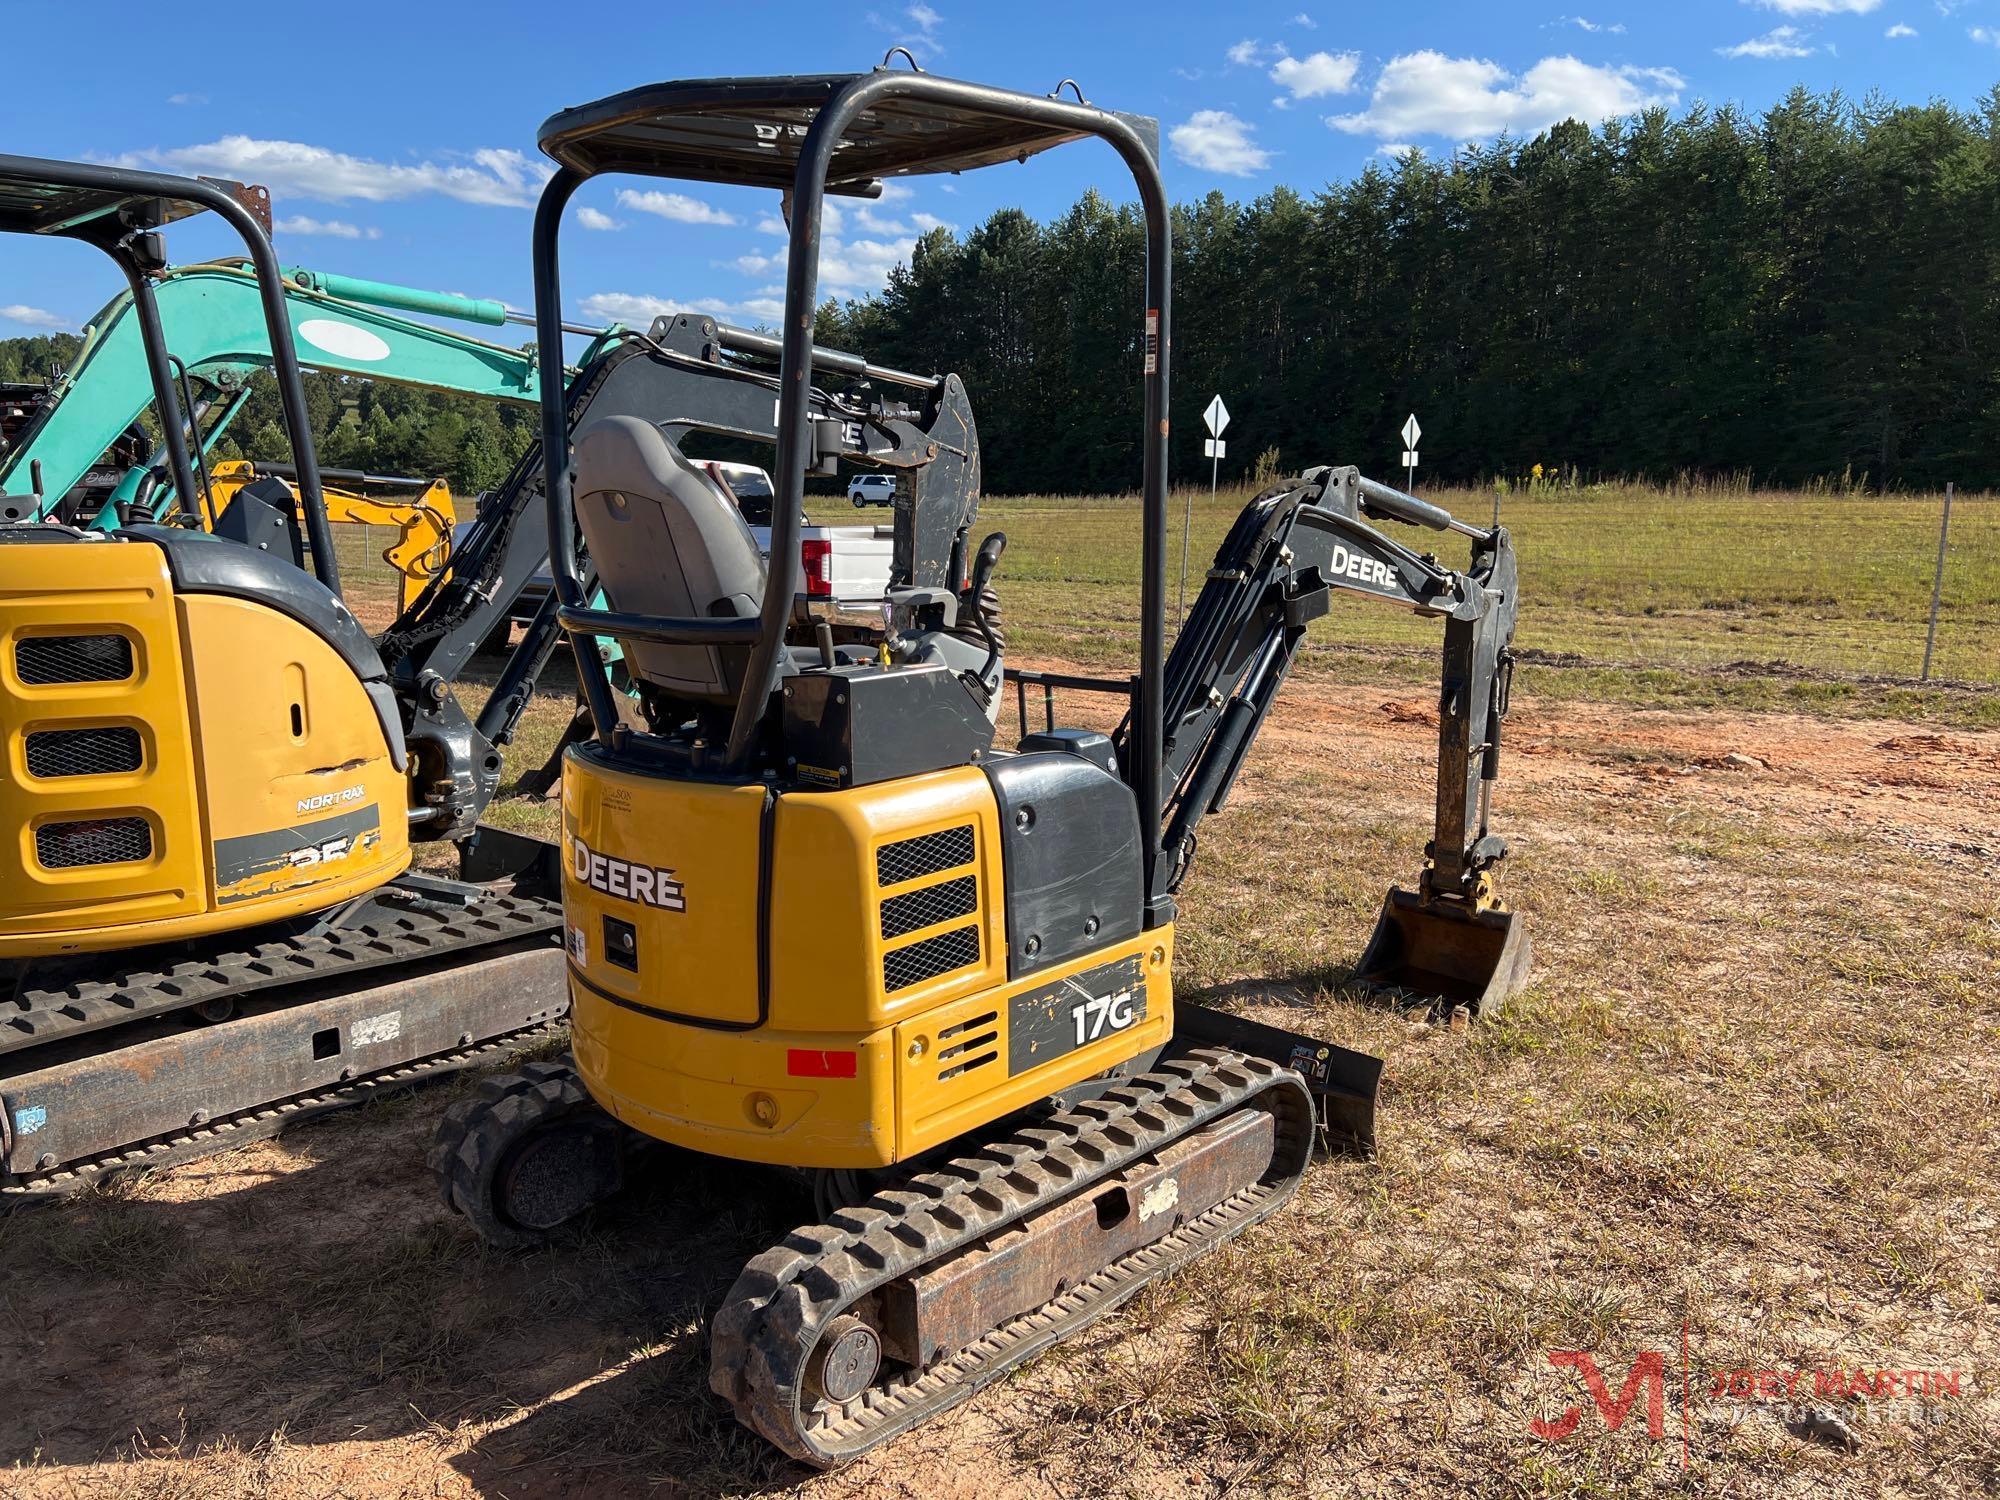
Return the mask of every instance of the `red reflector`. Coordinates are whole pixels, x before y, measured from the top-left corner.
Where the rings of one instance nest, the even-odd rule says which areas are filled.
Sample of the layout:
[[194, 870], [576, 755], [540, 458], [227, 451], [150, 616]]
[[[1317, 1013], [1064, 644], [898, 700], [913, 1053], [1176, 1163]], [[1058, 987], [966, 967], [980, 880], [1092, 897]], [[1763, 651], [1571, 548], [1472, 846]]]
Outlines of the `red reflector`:
[[802, 1049], [788, 1049], [787, 1070], [789, 1075], [800, 1077], [853, 1078], [857, 1076], [858, 1056], [855, 1051], [826, 1051]]
[[825, 539], [807, 539], [802, 544], [802, 559], [806, 585], [806, 592], [809, 597], [831, 597], [831, 561], [832, 541]]

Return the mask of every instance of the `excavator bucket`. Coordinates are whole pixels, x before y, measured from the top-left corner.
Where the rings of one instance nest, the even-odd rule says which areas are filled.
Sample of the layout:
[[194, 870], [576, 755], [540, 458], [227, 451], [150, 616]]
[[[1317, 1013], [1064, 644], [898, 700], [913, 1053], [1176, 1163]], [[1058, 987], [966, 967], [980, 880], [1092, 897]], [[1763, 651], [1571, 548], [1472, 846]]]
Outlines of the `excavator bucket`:
[[1530, 942], [1517, 913], [1499, 908], [1472, 910], [1393, 887], [1385, 900], [1376, 928], [1357, 968], [1355, 982], [1407, 1004], [1418, 1004], [1446, 1012], [1462, 1005], [1478, 1016], [1494, 1014], [1527, 983], [1531, 959]]

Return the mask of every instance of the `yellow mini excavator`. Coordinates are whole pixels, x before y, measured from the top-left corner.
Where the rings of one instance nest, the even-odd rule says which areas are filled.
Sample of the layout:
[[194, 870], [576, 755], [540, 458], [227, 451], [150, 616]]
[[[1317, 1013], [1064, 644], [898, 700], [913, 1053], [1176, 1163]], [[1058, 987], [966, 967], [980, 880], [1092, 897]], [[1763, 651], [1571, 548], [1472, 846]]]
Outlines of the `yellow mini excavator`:
[[[457, 514], [452, 491], [446, 479], [378, 475], [361, 471], [321, 468], [322, 494], [330, 523], [395, 528], [396, 534], [380, 554], [383, 562], [398, 576], [398, 612], [408, 612], [427, 584], [443, 575], [449, 563]], [[239, 492], [263, 477], [295, 478], [294, 465], [229, 459], [212, 465], [202, 504], [205, 525], [212, 530]]]
[[[412, 871], [412, 828], [466, 836], [497, 779], [499, 755], [456, 708], [434, 653], [422, 678], [397, 676], [447, 579], [426, 581], [396, 641], [372, 639], [345, 605], [277, 262], [259, 221], [269, 200], [230, 185], [94, 165], [0, 156], [0, 233], [62, 236], [106, 251], [131, 285], [166, 456], [161, 470], [179, 496], [227, 500], [210, 514], [99, 531], [50, 520], [39, 461], [26, 466], [30, 492], [0, 495], [0, 1102], [0, 1195], [9, 1200], [67, 1190], [112, 1167], [163, 1162], [253, 1137], [378, 1087], [449, 1067], [559, 1018], [566, 1006], [554, 891], [531, 847], [507, 870], [482, 831], [485, 865], [454, 881]], [[215, 489], [197, 483], [181, 396], [153, 293], [165, 265], [161, 227], [203, 209], [231, 222], [252, 256], [295, 464], [290, 479], [234, 475]], [[482, 584], [506, 527], [482, 524], [463, 569]], [[524, 700], [533, 663], [511, 663], [502, 702]], [[541, 556], [537, 545], [514, 550], [511, 576], [525, 582]], [[430, 635], [478, 640], [486, 621], [468, 618]], [[482, 606], [503, 618], [509, 599], [488, 596]]]
[[[679, 448], [680, 413], [606, 415], [569, 432], [563, 407], [544, 393], [544, 441], [553, 577], [597, 733], [565, 754], [561, 848], [574, 1059], [488, 1080], [443, 1120], [430, 1160], [446, 1200], [493, 1243], [530, 1243], [616, 1189], [639, 1139], [810, 1173], [823, 1217], [749, 1262], [712, 1322], [711, 1384], [747, 1425], [804, 1462], [837, 1465], [946, 1408], [1185, 1262], [1271, 1215], [1295, 1192], [1317, 1139], [1370, 1140], [1380, 1060], [1190, 1005], [1173, 994], [1176, 899], [1201, 816], [1221, 806], [1309, 626], [1341, 589], [1446, 621], [1437, 829], [1421, 888], [1395, 897], [1371, 948], [1370, 977], [1446, 1001], [1496, 1005], [1526, 972], [1525, 944], [1492, 888], [1505, 845], [1485, 830], [1516, 603], [1510, 541], [1345, 469], [1318, 469], [1254, 499], [1225, 541], [1170, 656], [1164, 633], [1170, 241], [1154, 124], [1087, 105], [886, 68], [860, 75], [676, 82], [645, 87], [553, 116], [540, 138], [558, 168], [542, 195], [533, 244], [543, 359], [559, 353], [558, 225], [577, 186], [602, 171], [762, 186], [787, 193], [789, 254], [783, 336], [719, 351], [760, 417], [730, 430], [775, 439], [777, 499], [769, 569], [724, 494]], [[980, 480], [973, 432], [912, 431], [900, 372], [815, 348], [813, 327], [824, 194], [873, 195], [892, 176], [972, 170], [1090, 137], [1112, 145], [1137, 180], [1149, 240], [1143, 330], [1143, 572], [1140, 670], [1127, 680], [1007, 673], [993, 582], [1006, 539], [973, 540]], [[894, 585], [880, 627], [807, 613], [794, 534], [805, 476], [845, 461], [899, 472]], [[1474, 556], [1464, 573], [1390, 539], [1370, 518], [1464, 533]], [[1124, 701], [1124, 723], [1111, 735], [1056, 724], [1054, 693], [1073, 688]], [[619, 641], [641, 701], [640, 724], [617, 719], [596, 638]], [[1010, 674], [1025, 722], [1012, 749], [995, 740]], [[606, 597], [593, 608], [576, 563], [580, 529]], [[1026, 733], [1028, 690], [1052, 706]]]

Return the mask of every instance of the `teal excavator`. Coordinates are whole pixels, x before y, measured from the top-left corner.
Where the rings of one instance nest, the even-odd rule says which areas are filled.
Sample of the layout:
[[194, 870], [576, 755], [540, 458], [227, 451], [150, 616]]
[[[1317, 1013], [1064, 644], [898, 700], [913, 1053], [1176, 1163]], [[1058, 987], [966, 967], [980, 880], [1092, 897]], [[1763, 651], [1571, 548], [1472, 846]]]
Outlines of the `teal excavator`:
[[[140, 320], [131, 292], [123, 291], [91, 320], [73, 364], [40, 390], [14, 393], [28, 415], [0, 445], [0, 491], [36, 495], [36, 515], [112, 530], [136, 510], [153, 519], [170, 513], [176, 501], [158, 454], [135, 463], [101, 464], [133, 428], [154, 400]], [[502, 303], [293, 267], [284, 271], [283, 293], [296, 354], [304, 367], [532, 406], [539, 398], [537, 355], [400, 315], [409, 313], [492, 327], [519, 320]], [[199, 430], [198, 456], [212, 449], [249, 400], [253, 376], [272, 365], [271, 345], [255, 269], [241, 260], [166, 268], [154, 282], [154, 300], [185, 415]], [[598, 353], [607, 331], [575, 329], [592, 337], [585, 364]]]

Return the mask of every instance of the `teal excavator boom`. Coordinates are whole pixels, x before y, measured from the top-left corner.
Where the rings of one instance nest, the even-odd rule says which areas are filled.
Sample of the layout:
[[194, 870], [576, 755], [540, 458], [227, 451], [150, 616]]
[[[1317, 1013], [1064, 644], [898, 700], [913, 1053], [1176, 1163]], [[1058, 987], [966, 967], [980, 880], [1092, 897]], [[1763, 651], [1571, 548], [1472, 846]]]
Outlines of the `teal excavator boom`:
[[[288, 267], [284, 276], [284, 298], [300, 363], [317, 369], [525, 404], [540, 399], [536, 355], [399, 315], [405, 311], [494, 327], [518, 319], [502, 303]], [[0, 490], [39, 494], [39, 513], [51, 513], [111, 444], [153, 402], [153, 389], [130, 291], [120, 293], [89, 323], [80, 355], [51, 389], [16, 445], [0, 456]], [[256, 279], [245, 262], [223, 261], [167, 269], [154, 284], [165, 339], [189, 379], [219, 393], [225, 405], [206, 425], [200, 445], [211, 446], [240, 407], [254, 373], [271, 365], [272, 353]], [[135, 470], [121, 484], [113, 500], [131, 499], [144, 474]], [[113, 505], [97, 513], [101, 526], [117, 525]], [[40, 484], [30, 481], [39, 462]]]

